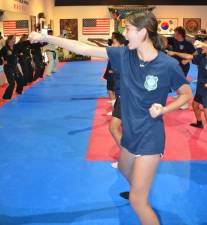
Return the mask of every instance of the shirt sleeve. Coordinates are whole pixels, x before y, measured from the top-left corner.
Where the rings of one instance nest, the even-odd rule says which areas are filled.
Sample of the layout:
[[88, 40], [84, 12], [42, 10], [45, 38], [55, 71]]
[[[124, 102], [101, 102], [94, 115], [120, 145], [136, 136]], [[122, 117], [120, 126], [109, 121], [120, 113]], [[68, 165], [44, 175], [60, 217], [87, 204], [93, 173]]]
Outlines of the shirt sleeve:
[[169, 68], [169, 73], [171, 85], [171, 87], [173, 90], [177, 90], [179, 88], [183, 85], [185, 84], [189, 84], [185, 77], [185, 76], [178, 62], [176, 60], [169, 66], [168, 70]]
[[172, 46], [173, 44], [174, 37], [173, 39], [173, 37], [169, 37], [167, 38], [168, 44], [168, 45]]
[[110, 62], [111, 61], [108, 61], [106, 69], [104, 75], [103, 74], [104, 79], [107, 79], [109, 75], [109, 71], [111, 67]]
[[196, 50], [193, 45], [192, 43], [188, 42], [187, 49], [186, 48], [186, 53], [193, 54]]
[[108, 47], [107, 50], [107, 54], [109, 58], [109, 60], [111, 64], [112, 69], [117, 71], [120, 72], [121, 70], [121, 63], [125, 48], [126, 47]]

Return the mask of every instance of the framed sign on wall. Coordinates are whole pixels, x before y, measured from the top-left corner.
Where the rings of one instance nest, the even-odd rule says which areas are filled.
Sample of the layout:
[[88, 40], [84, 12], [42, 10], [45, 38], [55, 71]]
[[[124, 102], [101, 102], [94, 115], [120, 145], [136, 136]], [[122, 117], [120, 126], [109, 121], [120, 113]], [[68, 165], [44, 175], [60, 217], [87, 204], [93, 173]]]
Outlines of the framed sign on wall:
[[183, 27], [186, 29], [187, 33], [196, 34], [201, 28], [201, 18], [183, 18]]
[[66, 35], [64, 36], [70, 39], [78, 40], [78, 19], [60, 19], [60, 35]]

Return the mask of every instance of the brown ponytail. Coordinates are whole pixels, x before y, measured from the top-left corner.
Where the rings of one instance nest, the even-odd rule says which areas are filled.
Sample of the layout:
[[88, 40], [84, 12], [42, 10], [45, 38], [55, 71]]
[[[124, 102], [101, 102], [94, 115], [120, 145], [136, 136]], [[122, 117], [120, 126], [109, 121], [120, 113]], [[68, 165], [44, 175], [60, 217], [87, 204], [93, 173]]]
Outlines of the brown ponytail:
[[164, 44], [162, 39], [160, 35], [159, 34], [155, 34], [157, 35], [151, 36], [149, 34], [149, 37], [152, 42], [154, 47], [158, 50], [164, 50]]
[[133, 13], [126, 18], [129, 23], [138, 28], [138, 30], [140, 30], [144, 27], [147, 31], [149, 39], [151, 40], [154, 46], [157, 50], [162, 50], [163, 48], [163, 43], [157, 31], [158, 31], [158, 23], [156, 18], [152, 12], [148, 11], [144, 11]]

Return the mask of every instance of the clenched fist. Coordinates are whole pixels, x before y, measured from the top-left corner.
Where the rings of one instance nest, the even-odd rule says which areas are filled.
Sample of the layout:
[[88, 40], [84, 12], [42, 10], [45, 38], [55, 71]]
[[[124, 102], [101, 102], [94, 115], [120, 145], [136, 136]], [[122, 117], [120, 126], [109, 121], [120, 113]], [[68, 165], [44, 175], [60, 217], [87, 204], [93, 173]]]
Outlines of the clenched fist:
[[171, 56], [174, 56], [175, 54], [175, 52], [174, 51], [166, 50], [167, 54]]
[[164, 112], [164, 108], [161, 104], [155, 103], [154, 103], [149, 110], [150, 114], [152, 118], [155, 118], [163, 114]]
[[204, 43], [200, 41], [196, 40], [194, 43], [194, 47], [196, 48], [200, 48], [207, 47], [207, 45]]
[[29, 36], [29, 39], [31, 42], [32, 43], [40, 42], [44, 42], [46, 38], [46, 35], [41, 33], [33, 32], [31, 32]]

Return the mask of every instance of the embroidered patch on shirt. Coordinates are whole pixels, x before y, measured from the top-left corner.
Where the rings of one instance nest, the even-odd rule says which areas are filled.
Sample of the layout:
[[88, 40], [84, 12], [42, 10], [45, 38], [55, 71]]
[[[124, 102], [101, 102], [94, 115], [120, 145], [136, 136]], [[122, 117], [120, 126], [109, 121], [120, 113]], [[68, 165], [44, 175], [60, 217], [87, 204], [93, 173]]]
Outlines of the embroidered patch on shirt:
[[182, 50], [184, 49], [184, 45], [179, 45], [179, 49]]
[[153, 75], [147, 75], [146, 78], [144, 85], [145, 89], [147, 89], [149, 91], [155, 90], [157, 89], [158, 77]]

